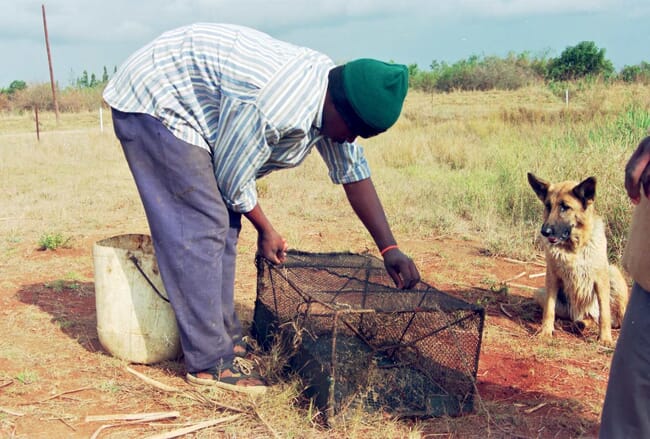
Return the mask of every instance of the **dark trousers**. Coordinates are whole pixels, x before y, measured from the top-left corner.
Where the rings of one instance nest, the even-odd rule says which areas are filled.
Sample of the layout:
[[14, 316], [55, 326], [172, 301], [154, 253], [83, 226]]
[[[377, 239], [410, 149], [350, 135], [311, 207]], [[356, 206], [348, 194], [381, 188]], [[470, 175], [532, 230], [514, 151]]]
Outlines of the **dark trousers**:
[[631, 295], [613, 357], [602, 414], [599, 436], [602, 439], [627, 439], [650, 438], [650, 293], [635, 283], [632, 289]]
[[145, 210], [162, 279], [178, 323], [187, 372], [199, 372], [218, 365], [220, 361], [228, 362], [234, 358], [233, 339], [241, 337], [241, 325], [234, 308], [234, 282], [237, 240], [241, 229], [241, 215], [228, 210], [220, 194], [214, 174], [211, 154], [206, 150], [178, 139], [158, 120], [146, 114], [126, 113], [112, 110], [115, 133], [121, 143]]

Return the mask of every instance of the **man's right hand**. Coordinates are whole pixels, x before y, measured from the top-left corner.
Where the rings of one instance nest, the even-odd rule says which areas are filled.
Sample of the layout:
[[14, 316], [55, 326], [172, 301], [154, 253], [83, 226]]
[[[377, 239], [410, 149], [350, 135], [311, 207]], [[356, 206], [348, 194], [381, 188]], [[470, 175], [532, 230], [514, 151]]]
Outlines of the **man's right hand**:
[[258, 233], [258, 254], [275, 264], [283, 264], [286, 258], [287, 244], [285, 239], [274, 230], [270, 232]]
[[251, 211], [243, 214], [252, 224], [258, 232], [258, 245], [257, 254], [267, 259], [275, 264], [279, 264], [284, 263], [286, 257], [287, 245], [286, 240], [278, 233], [275, 230], [258, 203]]

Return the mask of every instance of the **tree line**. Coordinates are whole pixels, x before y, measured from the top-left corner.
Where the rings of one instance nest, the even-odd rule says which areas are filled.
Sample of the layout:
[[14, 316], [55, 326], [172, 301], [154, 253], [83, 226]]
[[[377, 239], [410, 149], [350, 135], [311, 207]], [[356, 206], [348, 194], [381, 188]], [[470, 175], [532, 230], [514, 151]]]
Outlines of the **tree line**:
[[596, 46], [593, 41], [583, 41], [576, 45], [568, 47], [557, 58], [533, 57], [528, 53], [510, 54], [504, 58], [492, 56], [483, 57], [475, 56], [450, 64], [433, 60], [428, 71], [420, 69], [417, 64], [409, 65], [411, 87], [430, 92], [447, 92], [455, 90], [487, 90], [496, 89], [511, 90], [534, 84], [544, 83], [553, 86], [565, 82], [586, 79], [610, 81], [639, 82], [650, 85], [650, 63], [644, 61], [637, 65], [623, 67], [620, 71], [616, 72], [611, 61], [606, 58], [605, 50]]
[[[626, 65], [617, 73], [611, 61], [606, 58], [605, 49], [600, 48], [592, 41], [583, 41], [574, 46], [567, 47], [558, 57], [532, 56], [527, 52], [517, 54], [512, 53], [504, 58], [493, 56], [478, 56], [474, 55], [451, 64], [434, 60], [430, 65], [428, 70], [422, 69], [416, 64], [409, 64], [410, 88], [427, 92], [450, 92], [456, 90], [468, 90], [477, 91], [497, 89], [510, 90], [537, 84], [545, 84], [552, 88], [561, 89], [563, 83], [584, 79], [591, 80], [637, 82], [650, 85], [650, 63], [644, 61], [639, 64], [630, 66]], [[59, 91], [61, 111], [95, 110], [102, 102], [101, 93], [109, 78], [108, 72], [105, 66], [101, 78], [92, 73], [85, 71], [67, 87]], [[5, 89], [0, 89], [0, 111], [20, 111], [31, 110], [35, 105], [47, 111], [54, 108], [49, 84], [41, 84], [29, 85], [23, 81], [15, 80]]]

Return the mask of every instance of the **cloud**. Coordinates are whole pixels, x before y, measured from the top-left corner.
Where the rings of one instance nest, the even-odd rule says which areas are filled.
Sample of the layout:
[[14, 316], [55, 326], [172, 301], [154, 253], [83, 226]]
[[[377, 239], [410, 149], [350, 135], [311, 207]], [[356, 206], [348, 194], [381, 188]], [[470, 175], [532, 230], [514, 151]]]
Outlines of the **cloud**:
[[297, 0], [112, 0], [97, 2], [90, 0], [0, 0], [0, 33], [0, 51], [3, 55], [3, 67], [0, 71], [0, 87], [14, 79], [41, 80], [48, 71], [43, 68], [44, 42], [41, 6], [45, 4], [49, 36], [58, 77], [69, 77], [86, 69], [96, 72], [107, 66], [119, 65], [129, 54], [164, 31], [193, 22], [230, 22], [257, 28], [281, 39], [323, 51], [338, 61], [360, 56], [373, 56], [407, 63], [417, 61], [427, 66], [431, 59], [454, 61], [475, 53], [504, 54], [509, 51], [555, 49], [558, 53], [567, 46], [582, 40], [594, 40], [608, 47], [608, 55], [619, 56], [618, 64], [634, 64], [643, 56], [649, 40], [644, 30], [650, 14], [650, 2], [642, 0], [332, 0], [317, 2]]
[[[75, 0], [53, 0], [45, 3], [48, 26], [51, 38], [62, 42], [87, 41], [142, 41], [174, 27], [198, 21], [234, 22], [259, 28], [271, 32], [280, 32], [326, 24], [333, 28], [359, 21], [380, 20], [390, 17], [410, 17], [431, 20], [432, 25], [450, 19], [473, 20], [482, 17], [512, 17], [536, 14], [555, 14], [571, 12], [602, 12], [608, 10], [623, 9], [619, 0], [464, 0], [452, 2], [445, 0], [331, 0], [320, 2], [300, 0], [178, 0], [171, 1], [149, 0], [113, 0], [98, 2]], [[42, 29], [41, 2], [0, 0], [0, 9], [13, 12], [0, 15], [0, 38], [15, 37], [37, 39], [43, 38]], [[626, 0], [635, 9], [643, 8], [645, 3], [641, 0]]]

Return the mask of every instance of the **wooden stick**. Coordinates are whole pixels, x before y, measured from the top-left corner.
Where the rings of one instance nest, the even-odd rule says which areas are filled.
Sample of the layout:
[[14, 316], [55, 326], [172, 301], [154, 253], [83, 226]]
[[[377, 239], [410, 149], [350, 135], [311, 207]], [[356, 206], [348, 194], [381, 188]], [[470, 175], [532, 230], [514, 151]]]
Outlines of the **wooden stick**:
[[539, 272], [541, 273], [532, 274], [527, 277], [532, 278], [542, 277], [546, 275], [546, 272]]
[[511, 319], [512, 319], [512, 315], [507, 311], [503, 305], [504, 304], [501, 304], [499, 305], [501, 310], [505, 315]]
[[162, 412], [140, 413], [121, 414], [101, 415], [90, 415], [85, 417], [85, 422], [112, 421], [153, 421], [171, 418], [176, 418], [180, 416], [179, 411], [174, 411], [170, 412]]
[[[118, 427], [137, 424], [148, 423], [155, 420], [166, 419], [170, 417], [177, 417], [179, 416], [178, 412], [164, 412], [160, 413], [153, 413], [136, 415], [134, 416], [145, 416], [138, 419], [131, 420], [127, 420], [127, 422], [115, 424], [108, 424], [100, 426], [93, 434], [90, 439], [96, 439], [101, 431], [109, 428]], [[118, 417], [114, 419], [124, 419], [125, 416], [129, 417], [134, 415], [106, 415], [106, 419]], [[86, 422], [89, 422], [89, 418], [95, 418], [98, 420], [103, 417], [99, 416], [86, 416]], [[165, 416], [174, 414], [177, 416]]]
[[16, 411], [13, 410], [8, 408], [2, 407], [0, 407], [0, 411], [14, 416], [24, 416], [24, 413]]
[[58, 420], [68, 427], [74, 431], [77, 431], [77, 429], [72, 425], [66, 421], [66, 420], [62, 418], [58, 418]]
[[527, 262], [510, 258], [504, 257], [503, 260], [511, 263], [520, 264], [524, 265], [528, 263]]
[[181, 390], [175, 387], [167, 385], [148, 377], [145, 375], [127, 366], [126, 369], [128, 372], [136, 376], [148, 384], [161, 390], [169, 392], [180, 392]]
[[524, 271], [515, 276], [505, 280], [504, 283], [507, 283], [513, 280], [515, 280], [522, 277], [526, 275], [526, 273], [528, 272]]
[[93, 389], [93, 387], [87, 386], [88, 387], [84, 387], [67, 391], [62, 392], [41, 400], [34, 402], [28, 402], [20, 403], [20, 405], [24, 405], [39, 404], [59, 397], [67, 394], [79, 392], [81, 391]]
[[108, 425], [104, 425], [100, 427], [91, 435], [90, 439], [96, 439], [99, 435], [99, 433], [105, 429], [111, 428], [116, 426], [120, 424], [110, 424]]
[[532, 413], [538, 410], [547, 405], [547, 403], [545, 402], [543, 402], [534, 407], [528, 409], [524, 411], [527, 415], [528, 414]]
[[538, 289], [537, 287], [532, 287], [530, 286], [513, 283], [510, 283], [509, 286], [518, 288], [530, 290], [534, 291]]
[[233, 421], [242, 415], [237, 414], [222, 418], [216, 419], [200, 422], [191, 426], [147, 437], [146, 439], [170, 439], [185, 435], [196, 431], [214, 426], [220, 424]]

